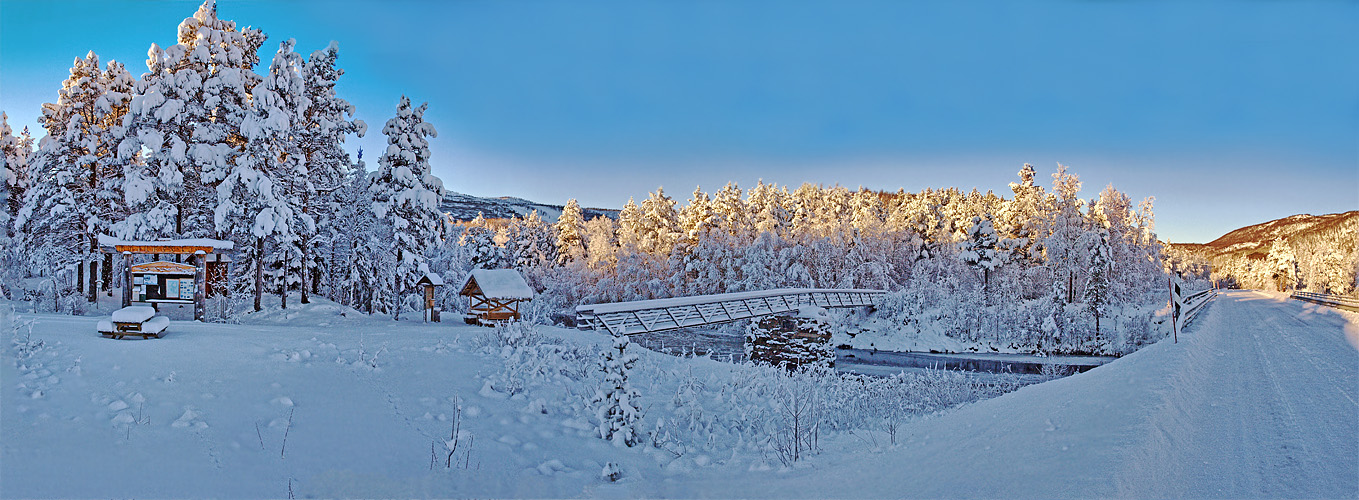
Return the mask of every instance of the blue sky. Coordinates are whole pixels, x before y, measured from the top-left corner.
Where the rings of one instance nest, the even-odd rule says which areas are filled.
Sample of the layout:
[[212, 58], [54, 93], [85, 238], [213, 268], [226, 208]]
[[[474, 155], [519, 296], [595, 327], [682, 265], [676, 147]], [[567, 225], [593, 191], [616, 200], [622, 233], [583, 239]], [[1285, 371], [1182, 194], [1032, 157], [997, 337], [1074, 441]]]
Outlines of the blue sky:
[[[573, 196], [588, 206], [616, 207], [661, 185], [681, 201], [699, 184], [711, 192], [730, 180], [749, 188], [758, 179], [796, 186], [804, 181], [888, 190], [954, 186], [1002, 192], [1024, 162], [1036, 164], [1045, 186], [1059, 161], [1081, 175], [1088, 199], [1109, 183], [1137, 198], [1157, 196], [1158, 233], [1171, 241], [1206, 241], [1238, 227], [1298, 213], [1328, 213], [1359, 209], [1359, 2], [1054, 1], [1050, 2], [548, 1], [352, 2], [221, 0], [220, 17], [262, 29], [270, 36], [261, 52], [266, 65], [281, 40], [295, 37], [304, 55], [337, 39], [345, 74], [340, 89], [371, 127], [367, 137], [350, 142], [351, 151], [362, 145], [372, 169], [384, 140], [379, 131], [402, 94], [431, 105], [426, 118], [438, 128], [432, 163], [448, 189], [479, 195], [509, 195], [558, 204]], [[178, 23], [195, 11], [199, 1], [5, 1], [0, 4], [0, 108], [9, 114], [12, 128], [35, 125], [41, 103], [52, 101], [74, 58], [92, 50], [141, 74], [150, 43], [172, 44]]]

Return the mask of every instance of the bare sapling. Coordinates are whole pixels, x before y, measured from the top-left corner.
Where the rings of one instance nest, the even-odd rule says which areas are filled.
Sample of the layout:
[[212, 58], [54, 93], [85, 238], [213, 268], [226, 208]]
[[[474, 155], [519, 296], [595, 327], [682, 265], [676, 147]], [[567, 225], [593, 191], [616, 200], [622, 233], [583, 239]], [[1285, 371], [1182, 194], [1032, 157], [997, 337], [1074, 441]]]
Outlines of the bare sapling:
[[289, 408], [289, 415], [287, 425], [285, 428], [285, 433], [283, 438], [282, 443], [280, 454], [280, 459], [286, 458], [286, 449], [287, 439], [291, 429], [293, 418], [294, 408]]

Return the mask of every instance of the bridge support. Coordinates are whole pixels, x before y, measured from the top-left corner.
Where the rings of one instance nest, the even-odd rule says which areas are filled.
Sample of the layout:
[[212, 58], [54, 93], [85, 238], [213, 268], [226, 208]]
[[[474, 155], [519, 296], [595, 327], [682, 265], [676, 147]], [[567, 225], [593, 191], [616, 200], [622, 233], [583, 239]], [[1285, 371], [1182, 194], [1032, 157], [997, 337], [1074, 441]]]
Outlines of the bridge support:
[[752, 318], [747, 329], [745, 344], [745, 356], [753, 362], [785, 367], [790, 370], [795, 370], [803, 366], [833, 367], [835, 354], [831, 344], [832, 333], [827, 312], [824, 308], [811, 306], [801, 308], [793, 314], [777, 315]]

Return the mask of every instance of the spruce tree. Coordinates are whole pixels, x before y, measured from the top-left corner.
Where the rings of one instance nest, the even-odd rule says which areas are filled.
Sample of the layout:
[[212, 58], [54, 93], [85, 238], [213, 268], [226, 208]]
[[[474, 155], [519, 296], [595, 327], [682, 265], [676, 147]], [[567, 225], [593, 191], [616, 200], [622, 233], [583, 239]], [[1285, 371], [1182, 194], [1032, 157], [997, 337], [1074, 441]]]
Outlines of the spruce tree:
[[579, 263], [583, 262], [585, 254], [582, 236], [585, 223], [581, 209], [575, 198], [568, 200], [562, 212], [553, 228], [556, 235], [556, 251], [558, 264], [564, 265], [574, 262]]
[[636, 347], [626, 335], [613, 335], [611, 347], [604, 352], [599, 366], [604, 375], [603, 384], [591, 402], [595, 409], [600, 437], [616, 446], [632, 447], [642, 441], [642, 433], [639, 428], [643, 413], [640, 403], [640, 393], [629, 384], [629, 375], [639, 358], [635, 352]]
[[307, 178], [301, 185], [302, 209], [315, 223], [315, 229], [301, 232], [298, 244], [302, 255], [301, 278], [302, 303], [308, 302], [308, 289], [317, 290], [322, 276], [330, 276], [336, 263], [329, 262], [327, 248], [333, 248], [337, 240], [344, 238], [337, 229], [336, 218], [342, 207], [337, 202], [341, 186], [347, 182], [351, 172], [349, 154], [341, 147], [347, 135], [352, 134], [362, 137], [366, 131], [366, 124], [361, 120], [354, 119], [354, 106], [336, 94], [335, 85], [345, 70], [336, 67], [339, 45], [333, 40], [326, 48], [313, 52], [301, 70], [308, 106], [300, 118], [295, 137], [306, 166]]
[[7, 202], [0, 210], [4, 210], [12, 224], [3, 228], [11, 238], [15, 235], [12, 222], [22, 205], [25, 193], [33, 180], [29, 165], [29, 159], [33, 152], [33, 140], [25, 126], [20, 135], [14, 136], [7, 120], [7, 114], [0, 112], [0, 162], [3, 162], [3, 170], [0, 174], [0, 178], [7, 196]]
[[1101, 334], [1100, 319], [1107, 311], [1111, 298], [1110, 289], [1112, 270], [1112, 261], [1110, 257], [1110, 248], [1107, 234], [1102, 232], [1092, 239], [1089, 248], [1089, 266], [1088, 276], [1083, 298], [1086, 306], [1095, 318], [1095, 332], [1097, 337]]
[[395, 116], [387, 121], [382, 131], [387, 137], [387, 149], [379, 160], [380, 168], [373, 176], [371, 188], [373, 212], [379, 221], [388, 228], [392, 237], [390, 246], [396, 265], [386, 292], [396, 299], [395, 316], [399, 317], [402, 298], [422, 275], [421, 268], [427, 264], [427, 253], [440, 242], [444, 234], [444, 215], [438, 208], [444, 194], [443, 182], [431, 173], [429, 139], [438, 136], [434, 126], [424, 121], [423, 117], [428, 105], [413, 106], [407, 96], [402, 96]]

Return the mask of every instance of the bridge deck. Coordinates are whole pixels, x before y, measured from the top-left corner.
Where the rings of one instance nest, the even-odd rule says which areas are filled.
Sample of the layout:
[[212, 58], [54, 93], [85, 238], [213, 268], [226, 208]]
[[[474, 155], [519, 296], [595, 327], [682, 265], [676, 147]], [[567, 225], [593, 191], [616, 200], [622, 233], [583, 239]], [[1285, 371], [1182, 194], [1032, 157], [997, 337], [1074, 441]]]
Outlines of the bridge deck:
[[629, 335], [720, 323], [768, 315], [789, 313], [805, 306], [816, 306], [828, 308], [872, 306], [887, 291], [859, 289], [778, 289], [770, 290], [587, 305], [576, 307], [578, 328], [606, 330], [612, 333]]

